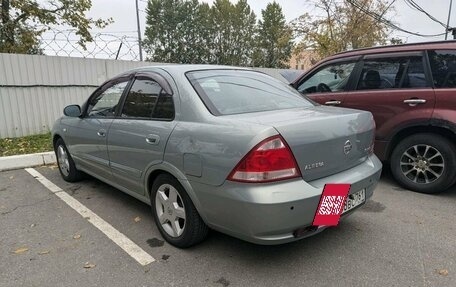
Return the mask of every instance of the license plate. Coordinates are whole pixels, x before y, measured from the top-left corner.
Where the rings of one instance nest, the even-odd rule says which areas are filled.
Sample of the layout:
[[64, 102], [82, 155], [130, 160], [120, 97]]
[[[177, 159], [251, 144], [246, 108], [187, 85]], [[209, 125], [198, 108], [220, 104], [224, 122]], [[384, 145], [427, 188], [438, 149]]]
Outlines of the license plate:
[[346, 200], [344, 208], [342, 214], [346, 213], [360, 205], [364, 203], [366, 199], [365, 194], [365, 189], [363, 189], [355, 193], [348, 195]]

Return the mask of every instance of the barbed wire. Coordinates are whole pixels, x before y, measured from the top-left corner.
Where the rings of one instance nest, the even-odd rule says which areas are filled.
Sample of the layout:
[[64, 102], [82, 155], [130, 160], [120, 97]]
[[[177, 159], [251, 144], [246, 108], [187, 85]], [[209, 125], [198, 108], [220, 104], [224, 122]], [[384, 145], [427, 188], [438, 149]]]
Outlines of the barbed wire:
[[45, 55], [65, 56], [72, 57], [95, 58], [109, 59], [130, 60], [139, 60], [139, 49], [138, 38], [130, 34], [136, 33], [136, 31], [120, 31], [108, 33], [96, 33], [92, 35], [93, 41], [86, 43], [86, 47], [85, 49], [78, 43], [79, 37], [74, 29], [60, 30], [53, 28], [45, 31], [40, 37], [40, 47]]

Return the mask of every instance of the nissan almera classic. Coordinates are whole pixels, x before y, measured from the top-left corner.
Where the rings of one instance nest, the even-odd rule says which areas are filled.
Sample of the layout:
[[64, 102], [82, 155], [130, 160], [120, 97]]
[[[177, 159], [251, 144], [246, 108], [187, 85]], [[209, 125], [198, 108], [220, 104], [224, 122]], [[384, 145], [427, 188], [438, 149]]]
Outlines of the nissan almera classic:
[[261, 244], [277, 244], [297, 240], [320, 232], [326, 226], [312, 226], [324, 185], [328, 183], [350, 183], [351, 187], [342, 218], [364, 203], [372, 195], [381, 173], [382, 164], [373, 153], [375, 125], [370, 112], [317, 105], [284, 83], [262, 73], [246, 69], [215, 66], [183, 65], [171, 65], [159, 67], [148, 67], [126, 72], [104, 83], [92, 94], [83, 106], [71, 105], [64, 109], [64, 116], [57, 120], [53, 129], [53, 143], [61, 175], [68, 182], [78, 181], [85, 172], [134, 197], [151, 205], [153, 216], [162, 235], [169, 243], [178, 247], [188, 247], [202, 241], [210, 228], [250, 242]]

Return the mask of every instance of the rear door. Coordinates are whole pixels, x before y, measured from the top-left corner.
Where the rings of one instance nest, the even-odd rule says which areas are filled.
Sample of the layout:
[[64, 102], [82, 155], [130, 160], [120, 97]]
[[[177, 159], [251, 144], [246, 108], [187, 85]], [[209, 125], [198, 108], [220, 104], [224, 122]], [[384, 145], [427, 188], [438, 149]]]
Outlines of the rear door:
[[[362, 66], [357, 72], [357, 76], [358, 80], [354, 91], [350, 91], [345, 98], [344, 107], [366, 110], [373, 113], [377, 128], [376, 137], [377, 141], [387, 141], [392, 134], [402, 128], [407, 126], [429, 122], [432, 115], [435, 103], [435, 96], [431, 84], [429, 75], [426, 68], [423, 52], [414, 52], [410, 53], [402, 53], [371, 55], [365, 56], [362, 61]], [[378, 142], [381, 146], [384, 143]]]
[[321, 104], [333, 106], [343, 105], [346, 93], [350, 88], [356, 64], [358, 58], [351, 58], [325, 64], [305, 76], [296, 86], [298, 91], [308, 96], [313, 100]]
[[115, 182], [133, 192], [144, 195], [144, 178], [145, 172], [150, 166], [162, 162], [167, 141], [176, 124], [174, 108], [173, 92], [167, 82], [161, 75], [154, 73], [136, 74], [130, 89], [124, 98], [121, 111], [111, 125], [108, 135], [108, 149], [111, 168]]

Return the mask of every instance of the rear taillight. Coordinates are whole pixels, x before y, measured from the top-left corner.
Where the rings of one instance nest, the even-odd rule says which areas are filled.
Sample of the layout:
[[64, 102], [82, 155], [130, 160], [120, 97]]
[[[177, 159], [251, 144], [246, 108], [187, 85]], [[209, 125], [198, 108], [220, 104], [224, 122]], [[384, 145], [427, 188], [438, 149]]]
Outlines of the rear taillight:
[[239, 163], [230, 174], [227, 179], [232, 181], [245, 182], [267, 182], [276, 181], [298, 177], [300, 176], [300, 172], [293, 155], [289, 147], [281, 136], [277, 135], [263, 141], [253, 148]]

